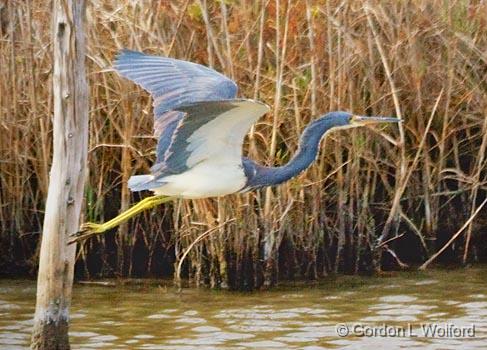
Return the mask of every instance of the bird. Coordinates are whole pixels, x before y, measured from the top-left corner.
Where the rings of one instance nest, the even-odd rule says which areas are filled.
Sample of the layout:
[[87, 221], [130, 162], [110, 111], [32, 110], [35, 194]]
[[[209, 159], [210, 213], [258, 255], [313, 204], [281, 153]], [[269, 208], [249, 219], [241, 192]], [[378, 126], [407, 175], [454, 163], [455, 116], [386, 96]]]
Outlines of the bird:
[[148, 174], [131, 176], [127, 184], [131, 191], [152, 191], [153, 195], [144, 199], [116, 217], [102, 224], [88, 222], [82, 225], [79, 231], [71, 235], [73, 239], [70, 243], [78, 242], [103, 233], [141, 212], [177, 198], [186, 199], [197, 199], [224, 196], [235, 193], [241, 193], [281, 184], [305, 171], [317, 157], [322, 139], [331, 132], [377, 123], [398, 123], [400, 119], [391, 117], [363, 116], [343, 111], [333, 111], [320, 116], [306, 126], [300, 138], [297, 151], [287, 164], [275, 167], [262, 165], [244, 156], [242, 150], [244, 139], [250, 128], [265, 114], [270, 110], [270, 106], [258, 101], [237, 97], [238, 88], [235, 82], [221, 73], [203, 65], [173, 58], [156, 56], [123, 48], [116, 56], [113, 67], [116, 72], [149, 92], [153, 99], [154, 135], [157, 140], [156, 159]]

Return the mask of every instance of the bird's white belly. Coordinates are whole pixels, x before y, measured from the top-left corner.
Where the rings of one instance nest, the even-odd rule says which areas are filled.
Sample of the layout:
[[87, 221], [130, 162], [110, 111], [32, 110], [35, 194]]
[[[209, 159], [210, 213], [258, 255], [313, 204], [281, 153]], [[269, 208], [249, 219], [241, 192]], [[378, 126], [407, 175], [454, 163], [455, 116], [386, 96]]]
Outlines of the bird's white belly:
[[214, 162], [204, 161], [183, 173], [175, 175], [168, 176], [161, 179], [164, 183], [161, 187], [153, 190], [156, 195], [165, 195], [191, 199], [222, 196], [237, 192], [245, 186], [246, 178], [241, 164], [225, 164]]

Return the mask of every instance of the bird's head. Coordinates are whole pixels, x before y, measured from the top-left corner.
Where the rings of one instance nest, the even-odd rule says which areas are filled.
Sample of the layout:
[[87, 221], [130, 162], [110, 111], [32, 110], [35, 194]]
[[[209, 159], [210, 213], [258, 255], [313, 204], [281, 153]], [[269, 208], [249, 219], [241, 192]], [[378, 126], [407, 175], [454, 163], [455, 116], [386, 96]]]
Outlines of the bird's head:
[[328, 124], [330, 129], [344, 129], [375, 124], [382, 123], [397, 123], [402, 121], [397, 118], [387, 117], [369, 116], [365, 116], [355, 115], [351, 113], [340, 111], [337, 111], [328, 113], [318, 120], [322, 122]]

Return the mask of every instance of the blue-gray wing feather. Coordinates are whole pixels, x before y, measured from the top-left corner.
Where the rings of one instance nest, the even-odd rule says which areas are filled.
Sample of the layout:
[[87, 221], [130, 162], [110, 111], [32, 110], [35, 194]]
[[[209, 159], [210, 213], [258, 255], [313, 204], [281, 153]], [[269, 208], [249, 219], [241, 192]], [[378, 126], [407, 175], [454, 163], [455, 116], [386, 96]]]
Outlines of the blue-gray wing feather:
[[[241, 100], [225, 100], [223, 101], [207, 101], [197, 102], [183, 106], [180, 106], [176, 112], [183, 113], [183, 118], [180, 119], [175, 128], [171, 141], [163, 159], [155, 164], [151, 170], [156, 178], [162, 177], [183, 172], [189, 168], [188, 159], [191, 155], [192, 151], [198, 147], [198, 140], [190, 144], [189, 137], [199, 129], [224, 113], [238, 107], [236, 103]], [[222, 130], [222, 133], [226, 131]]]
[[154, 56], [131, 50], [123, 50], [117, 55], [114, 65], [115, 70], [121, 75], [133, 81], [149, 92], [153, 96], [154, 116], [155, 120], [154, 127], [155, 136], [159, 138], [157, 149], [157, 162], [163, 159], [177, 125], [182, 118], [184, 113], [174, 111], [179, 107], [199, 101], [210, 101], [230, 99], [235, 98], [238, 88], [234, 81], [207, 67], [194, 63], [171, 58]]
[[219, 164], [242, 166], [242, 146], [244, 138], [250, 127], [264, 114], [269, 110], [268, 106], [260, 102], [244, 99], [230, 99], [232, 100], [209, 101], [202, 101], [178, 107], [177, 112], [185, 113], [179, 121], [173, 133], [172, 140], [167, 149], [164, 159], [154, 165], [151, 170], [155, 181], [171, 175], [181, 173], [205, 161], [215, 162]]
[[151, 168], [152, 176], [133, 176], [129, 182], [129, 186], [133, 190], [153, 189], [159, 187], [164, 181], [164, 177], [183, 172], [201, 162], [218, 159], [224, 162], [241, 166], [241, 150], [244, 137], [251, 125], [270, 108], [266, 105], [256, 101], [235, 99], [237, 92], [237, 85], [232, 80], [213, 70], [198, 64], [165, 57], [157, 57], [130, 50], [122, 50], [115, 60], [114, 67], [117, 72], [136, 83], [149, 92], [153, 98], [155, 135], [158, 139], [156, 164]]

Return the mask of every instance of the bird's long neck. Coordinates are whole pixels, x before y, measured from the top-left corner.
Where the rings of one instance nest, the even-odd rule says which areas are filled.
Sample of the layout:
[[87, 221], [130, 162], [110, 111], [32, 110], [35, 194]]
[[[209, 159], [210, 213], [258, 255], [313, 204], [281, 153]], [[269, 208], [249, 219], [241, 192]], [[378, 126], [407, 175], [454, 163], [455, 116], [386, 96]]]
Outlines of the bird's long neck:
[[275, 185], [282, 183], [296, 176], [309, 167], [316, 157], [319, 150], [320, 141], [324, 134], [336, 125], [332, 119], [323, 118], [312, 123], [306, 127], [300, 139], [299, 147], [296, 153], [288, 163], [279, 167], [267, 167], [261, 166], [249, 160], [244, 160], [244, 167], [248, 179], [247, 186], [249, 189]]

